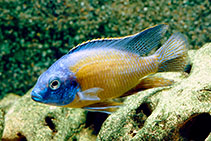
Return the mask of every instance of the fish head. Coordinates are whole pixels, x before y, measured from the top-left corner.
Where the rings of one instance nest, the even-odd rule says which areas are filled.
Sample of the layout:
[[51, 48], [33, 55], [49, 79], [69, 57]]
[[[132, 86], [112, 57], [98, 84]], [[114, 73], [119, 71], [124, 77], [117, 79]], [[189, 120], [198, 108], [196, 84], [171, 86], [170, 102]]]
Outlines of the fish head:
[[60, 67], [56, 66], [52, 66], [46, 71], [42, 74], [41, 74], [36, 83], [31, 93], [31, 96], [34, 101], [51, 105], [59, 106], [63, 106], [68, 104], [72, 102], [74, 100], [75, 96], [79, 90], [79, 85], [77, 81], [76, 80], [76, 76], [75, 78], [74, 73], [71, 72], [67, 69], [61, 69]]

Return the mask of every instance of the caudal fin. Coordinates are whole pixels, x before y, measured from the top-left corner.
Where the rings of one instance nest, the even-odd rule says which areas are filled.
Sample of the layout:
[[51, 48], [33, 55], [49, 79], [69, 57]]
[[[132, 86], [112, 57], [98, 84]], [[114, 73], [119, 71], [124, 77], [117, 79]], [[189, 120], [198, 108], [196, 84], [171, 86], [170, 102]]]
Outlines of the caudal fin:
[[188, 44], [186, 38], [180, 33], [175, 33], [165, 42], [163, 46], [158, 49], [155, 54], [158, 57], [159, 65], [158, 71], [160, 72], [167, 71], [184, 71], [184, 69], [188, 62], [188, 58], [187, 49]]

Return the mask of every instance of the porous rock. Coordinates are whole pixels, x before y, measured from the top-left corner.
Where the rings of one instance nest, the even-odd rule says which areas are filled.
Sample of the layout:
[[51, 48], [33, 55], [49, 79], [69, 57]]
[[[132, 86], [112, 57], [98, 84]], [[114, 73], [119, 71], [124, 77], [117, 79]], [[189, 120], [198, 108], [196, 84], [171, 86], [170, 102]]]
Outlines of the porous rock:
[[[75, 140], [95, 140], [96, 136], [92, 134], [92, 130], [86, 127], [86, 112], [81, 109], [76, 109], [57, 107], [47, 105], [34, 102], [31, 98], [30, 93], [31, 89], [27, 94], [16, 101], [9, 109], [5, 116], [5, 127], [3, 135], [1, 140]], [[1, 130], [1, 125], [0, 128]]]
[[6, 95], [0, 102], [0, 106], [4, 111], [6, 114], [7, 112], [10, 108], [21, 96], [17, 95], [13, 93], [10, 93]]
[[191, 66], [187, 72], [190, 73], [165, 73], [155, 74], [177, 81], [172, 86], [152, 89], [140, 92], [127, 98], [125, 102], [125, 106], [121, 108], [115, 113], [108, 117], [108, 118], [104, 123], [97, 138], [99, 140], [164, 140], [205, 140], [209, 135], [211, 131], [211, 43], [208, 43], [198, 50], [194, 51], [193, 50], [189, 51]]

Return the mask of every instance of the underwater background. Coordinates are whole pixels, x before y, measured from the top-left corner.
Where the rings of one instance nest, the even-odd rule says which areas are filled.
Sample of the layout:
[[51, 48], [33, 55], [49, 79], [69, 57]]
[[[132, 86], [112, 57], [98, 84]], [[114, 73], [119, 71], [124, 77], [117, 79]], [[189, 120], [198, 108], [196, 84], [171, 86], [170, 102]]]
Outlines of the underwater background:
[[32, 88], [39, 75], [44, 71], [54, 62], [66, 53], [73, 47], [80, 43], [94, 38], [111, 37], [116, 37], [123, 36], [139, 32], [143, 29], [157, 24], [164, 23], [169, 24], [169, 29], [164, 39], [165, 40], [173, 33], [177, 31], [182, 32], [188, 39], [190, 45], [190, 49], [198, 49], [204, 44], [211, 41], [210, 31], [211, 33], [211, 20], [210, 0], [170, 0], [150, 1], [144, 0], [140, 1], [132, 0], [118, 0], [114, 1], [108, 0], [101, 1], [93, 0], [34, 0], [0, 0], [0, 81], [0, 99], [4, 97], [7, 93], [14, 93], [19, 95], [23, 95], [31, 88]]

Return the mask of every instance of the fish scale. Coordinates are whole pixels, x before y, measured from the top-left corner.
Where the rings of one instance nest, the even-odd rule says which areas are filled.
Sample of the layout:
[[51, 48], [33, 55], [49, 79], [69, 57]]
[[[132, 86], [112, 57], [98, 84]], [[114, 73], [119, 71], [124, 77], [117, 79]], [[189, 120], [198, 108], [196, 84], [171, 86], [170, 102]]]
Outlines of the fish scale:
[[[157, 63], [156, 62], [156, 58], [152, 56], [150, 57], [141, 57], [137, 55], [133, 54], [128, 55], [128, 53], [127, 52], [119, 51], [115, 50], [107, 51], [110, 55], [106, 55], [105, 51], [101, 50], [91, 50], [95, 55], [86, 59], [85, 57], [83, 61], [77, 63], [76, 65], [77, 67], [84, 66], [86, 66], [76, 73], [77, 80], [81, 85], [81, 87], [82, 91], [91, 88], [95, 87], [99, 87], [104, 89], [105, 90], [98, 95], [102, 100], [108, 98], [117, 97], [124, 93], [136, 85], [139, 81], [139, 79], [146, 75], [157, 71], [157, 69], [153, 64]], [[96, 60], [91, 64], [90, 65], [90, 60]], [[147, 68], [147, 66], [150, 66], [150, 64], [152, 69]], [[107, 80], [106, 83], [101, 80]], [[113, 73], [112, 70], [117, 70]], [[88, 65], [85, 64], [87, 63]], [[135, 64], [137, 65], [132, 65]]]

